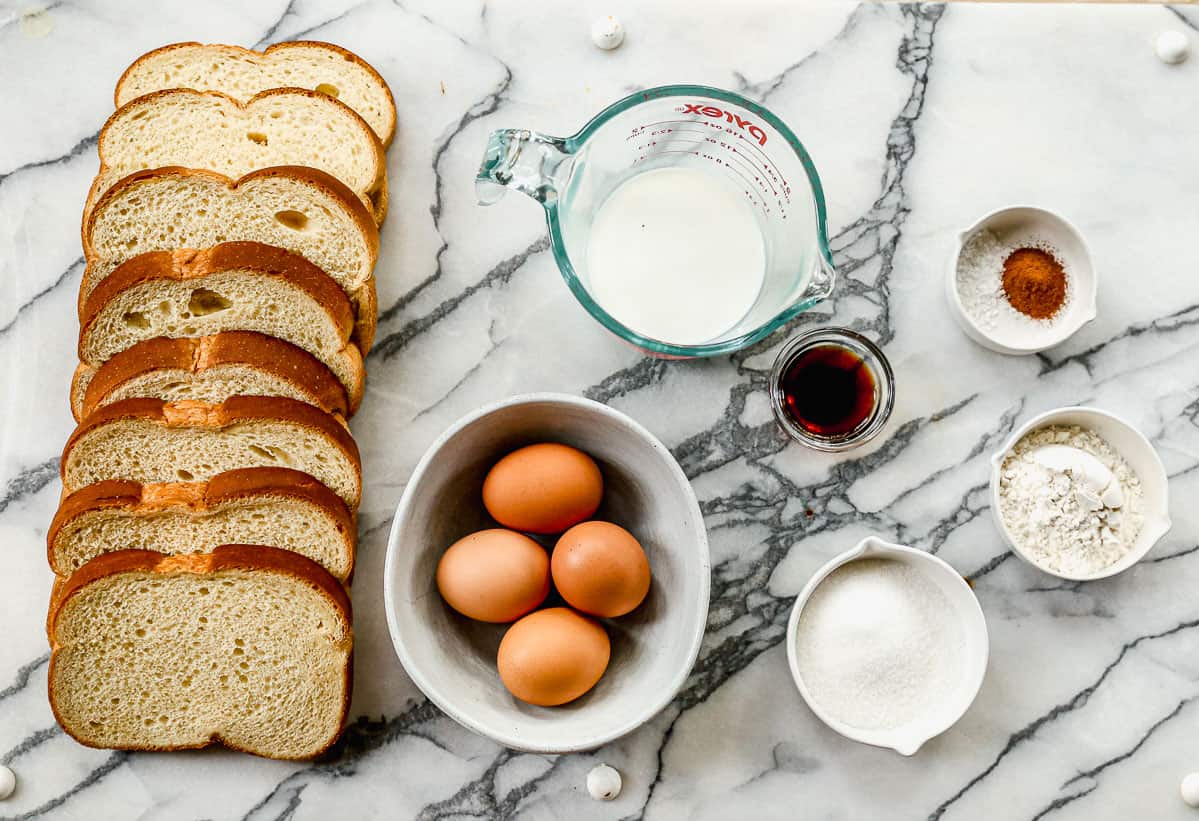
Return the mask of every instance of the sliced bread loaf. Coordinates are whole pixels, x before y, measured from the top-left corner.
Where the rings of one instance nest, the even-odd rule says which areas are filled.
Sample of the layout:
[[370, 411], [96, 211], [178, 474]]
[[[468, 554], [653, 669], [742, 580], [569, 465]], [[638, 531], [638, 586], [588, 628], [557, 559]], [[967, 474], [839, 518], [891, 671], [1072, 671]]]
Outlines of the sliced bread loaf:
[[372, 271], [378, 252], [378, 231], [371, 216], [359, 199], [342, 183], [320, 170], [293, 166], [280, 166], [252, 172], [236, 180], [208, 171], [171, 167], [133, 173], [110, 188], [97, 202], [83, 224], [83, 245], [87, 263], [80, 291], [81, 311], [93, 289], [121, 264], [144, 252], [187, 248], [205, 248], [230, 241], [251, 241], [276, 246], [300, 255], [330, 276], [349, 297], [357, 312], [356, 337], [363, 351], [369, 349], [374, 335], [377, 312]]
[[371, 127], [384, 145], [391, 143], [396, 121], [395, 103], [387, 84], [374, 68], [353, 53], [336, 45], [313, 41], [297, 41], [275, 44], [261, 52], [233, 46], [187, 42], [164, 46], [141, 56], [124, 72], [116, 86], [115, 103], [118, 108], [133, 99], [154, 91], [173, 88], [221, 91], [244, 102], [264, 90], [279, 87], [300, 87], [314, 90], [338, 99], [356, 111]]
[[285, 759], [306, 759], [324, 752], [338, 738], [350, 704], [352, 639], [350, 602], [342, 586], [319, 565], [296, 553], [269, 547], [229, 545], [205, 554], [167, 557], [152, 551], [129, 550], [100, 555], [56, 587], [48, 620], [50, 642], [49, 699], [55, 717], [67, 733], [87, 746], [139, 750], [175, 750], [219, 743], [257, 755]]
[[356, 409], [362, 395], [365, 373], [361, 353], [351, 339], [355, 315], [348, 299], [336, 283], [303, 258], [282, 249], [251, 242], [226, 243], [202, 251], [148, 252], [125, 262], [94, 288], [83, 306], [78, 351], [81, 362], [94, 369], [122, 351], [148, 339], [207, 336], [226, 331], [251, 331], [282, 339], [312, 354], [334, 373], [346, 389], [351, 407]]
[[78, 422], [99, 408], [124, 399], [146, 397], [172, 401], [192, 400], [215, 404], [237, 395], [286, 397], [313, 405], [328, 413], [345, 416], [351, 411], [346, 389], [328, 368], [309, 353], [285, 341], [254, 332], [227, 331], [209, 337], [173, 339], [160, 337], [143, 341], [111, 357], [98, 368], [81, 363], [76, 370], [71, 389], [72, 412]]
[[286, 468], [247, 468], [220, 473], [205, 482], [146, 484], [112, 479], [83, 487], [63, 499], [47, 534], [48, 559], [53, 572], [66, 577], [98, 555], [129, 549], [149, 550], [170, 555], [210, 552], [220, 545], [234, 543], [265, 544], [295, 552], [317, 562], [343, 583], [352, 572], [356, 533], [353, 515], [339, 497], [307, 474]]
[[219, 473], [245, 467], [288, 467], [308, 473], [342, 498], [355, 511], [361, 497], [361, 465], [356, 443], [338, 418], [297, 400], [274, 397], [235, 396], [218, 405], [189, 401], [170, 403], [148, 398], [126, 399], [97, 409], [78, 426], [66, 444], [59, 464], [65, 494], [111, 478], [147, 483], [207, 481]]
[[122, 178], [136, 171], [172, 166], [211, 170], [234, 177], [271, 166], [296, 165], [320, 169], [341, 181], [360, 198], [379, 224], [387, 211], [386, 164], [383, 148], [373, 131], [354, 110], [330, 96], [298, 88], [265, 90], [242, 103], [224, 94], [181, 88], [155, 92], [139, 97], [120, 107], [102, 127], [97, 141], [101, 167], [89, 193], [85, 213], [105, 191]]

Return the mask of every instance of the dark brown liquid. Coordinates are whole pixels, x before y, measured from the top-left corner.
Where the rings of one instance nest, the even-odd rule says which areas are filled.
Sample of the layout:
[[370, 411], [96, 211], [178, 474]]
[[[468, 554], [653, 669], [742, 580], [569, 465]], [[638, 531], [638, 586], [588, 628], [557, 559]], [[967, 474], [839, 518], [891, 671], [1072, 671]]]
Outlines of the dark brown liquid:
[[835, 438], [850, 434], [872, 416], [876, 403], [876, 387], [873, 373], [859, 355], [835, 343], [815, 346], [799, 354], [788, 366], [782, 375], [780, 384], [788, 415], [802, 429], [818, 437]]

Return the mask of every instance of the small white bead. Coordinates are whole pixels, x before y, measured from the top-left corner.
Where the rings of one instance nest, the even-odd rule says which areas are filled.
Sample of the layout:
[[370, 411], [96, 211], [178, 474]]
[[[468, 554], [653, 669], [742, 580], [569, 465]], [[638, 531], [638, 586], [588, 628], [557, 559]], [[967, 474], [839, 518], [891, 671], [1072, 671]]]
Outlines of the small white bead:
[[1185, 803], [1192, 807], [1199, 808], [1199, 772], [1192, 772], [1183, 777], [1180, 784], [1180, 793], [1182, 798]]
[[1186, 60], [1189, 53], [1189, 41], [1186, 35], [1180, 31], [1174, 30], [1161, 32], [1157, 38], [1155, 46], [1156, 55], [1164, 62], [1168, 64], [1177, 64]]
[[610, 801], [615, 799], [620, 793], [622, 786], [622, 780], [619, 772], [611, 766], [604, 764], [599, 764], [588, 773], [587, 780], [587, 788], [592, 798], [598, 800]]
[[591, 37], [594, 44], [598, 47], [605, 50], [611, 50], [620, 46], [624, 40], [625, 34], [624, 27], [616, 17], [609, 15], [596, 20], [591, 27]]
[[16, 777], [13, 771], [7, 766], [0, 765], [0, 800], [4, 800], [11, 796], [15, 789], [16, 785]]

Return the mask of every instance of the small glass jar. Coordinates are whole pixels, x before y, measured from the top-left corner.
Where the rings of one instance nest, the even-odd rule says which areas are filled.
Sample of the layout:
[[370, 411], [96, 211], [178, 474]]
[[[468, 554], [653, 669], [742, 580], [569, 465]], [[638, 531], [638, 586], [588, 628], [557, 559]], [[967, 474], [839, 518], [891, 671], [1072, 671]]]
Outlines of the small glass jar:
[[[794, 440], [808, 447], [825, 452], [840, 452], [859, 446], [875, 437], [885, 425], [893, 409], [895, 392], [893, 372], [888, 361], [879, 348], [863, 336], [849, 329], [832, 327], [817, 329], [800, 334], [785, 345], [779, 353], [772, 368], [769, 387], [771, 406], [778, 424]], [[832, 435], [823, 435], [801, 425], [788, 409], [784, 381], [791, 368], [803, 354], [822, 347], [839, 348], [856, 357], [869, 372], [873, 383], [873, 402], [870, 410], [852, 429]]]

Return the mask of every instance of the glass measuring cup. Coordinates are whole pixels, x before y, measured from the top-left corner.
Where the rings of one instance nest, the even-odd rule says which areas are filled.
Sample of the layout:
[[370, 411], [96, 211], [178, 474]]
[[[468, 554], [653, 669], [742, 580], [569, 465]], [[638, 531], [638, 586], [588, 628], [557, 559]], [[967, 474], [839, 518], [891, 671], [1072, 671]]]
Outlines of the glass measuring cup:
[[[648, 354], [678, 359], [730, 353], [759, 340], [830, 294], [835, 280], [827, 236], [824, 195], [816, 169], [800, 141], [780, 120], [763, 107], [737, 94], [704, 86], [671, 85], [638, 92], [610, 105], [573, 136], [561, 138], [521, 129], [496, 130], [490, 136], [475, 183], [480, 204], [495, 203], [512, 187], [539, 201], [545, 209], [553, 254], [567, 285], [587, 311], [607, 329]], [[614, 190], [636, 175], [655, 169], [683, 167], [718, 173], [739, 190], [751, 206], [764, 240], [765, 274], [760, 292], [747, 313], [722, 335], [701, 344], [676, 344], [642, 335], [614, 318], [593, 297], [586, 266], [590, 229], [597, 211]], [[698, 236], [696, 243], [715, 242], [719, 238]], [[752, 272], [730, 271], [729, 276], [757, 275]]]

